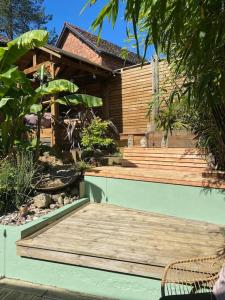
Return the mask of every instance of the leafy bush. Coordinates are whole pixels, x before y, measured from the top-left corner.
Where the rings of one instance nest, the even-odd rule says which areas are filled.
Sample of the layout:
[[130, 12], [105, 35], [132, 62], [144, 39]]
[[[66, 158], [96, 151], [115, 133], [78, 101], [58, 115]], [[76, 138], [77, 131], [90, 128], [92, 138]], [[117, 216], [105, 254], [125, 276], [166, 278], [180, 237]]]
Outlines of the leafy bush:
[[33, 145], [36, 152], [35, 156], [38, 158], [40, 150], [40, 131], [41, 119], [45, 110], [41, 102], [43, 97], [63, 93], [65, 95], [58, 99], [50, 102], [49, 106], [55, 103], [74, 106], [78, 105], [82, 105], [89, 108], [102, 106], [102, 99], [84, 94], [77, 94], [78, 87], [70, 81], [62, 79], [49, 81], [51, 78], [45, 73], [44, 64], [36, 74], [36, 79], [40, 84], [39, 88], [34, 89], [29, 78], [26, 77], [24, 73], [14, 66], [20, 58], [34, 48], [43, 46], [47, 43], [48, 37], [48, 32], [41, 30], [35, 30], [26, 33], [9, 42], [6, 47], [0, 47], [0, 108], [1, 112], [0, 127], [0, 150], [5, 157], [10, 153], [14, 147], [23, 144], [26, 134], [29, 129], [24, 123], [24, 119], [26, 115], [31, 113], [37, 115], [37, 123], [35, 135], [35, 139]]
[[0, 213], [4, 213], [17, 208], [24, 204], [29, 200], [29, 196], [32, 190], [32, 184], [36, 170], [36, 168], [33, 162], [33, 154], [30, 152], [23, 152], [17, 154], [15, 158], [8, 158], [3, 160], [0, 164]]
[[83, 146], [84, 150], [91, 152], [94, 152], [99, 151], [102, 153], [114, 153], [116, 150], [116, 145], [114, 141], [110, 136], [110, 121], [102, 121], [99, 117], [95, 117], [92, 121], [88, 127], [84, 128], [82, 135], [81, 145]]

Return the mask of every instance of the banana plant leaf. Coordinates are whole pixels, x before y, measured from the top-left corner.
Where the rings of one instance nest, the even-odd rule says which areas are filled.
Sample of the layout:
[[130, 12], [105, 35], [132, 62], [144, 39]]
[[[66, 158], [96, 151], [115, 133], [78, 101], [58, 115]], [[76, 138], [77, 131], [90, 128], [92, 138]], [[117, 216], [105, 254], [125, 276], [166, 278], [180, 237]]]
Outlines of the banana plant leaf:
[[70, 93], [74, 93], [78, 91], [78, 87], [70, 81], [62, 79], [60, 79], [58, 80], [50, 81], [50, 82], [46, 84], [41, 86], [35, 90], [36, 94], [36, 97], [40, 98], [46, 95], [50, 95], [59, 93], [63, 92]]
[[103, 102], [101, 98], [84, 94], [75, 94], [73, 95], [65, 96], [61, 98], [56, 100], [57, 103], [64, 105], [78, 105], [80, 104], [85, 106], [86, 107], [90, 108], [97, 107], [101, 107], [103, 104]]
[[34, 47], [39, 47], [43, 46], [47, 43], [48, 39], [48, 32], [44, 30], [33, 30], [23, 34], [17, 38], [9, 42], [5, 48], [0, 48], [0, 72], [5, 69], [9, 68], [9, 67], [17, 62], [19, 58], [23, 56], [25, 54], [30, 50], [36, 48]]

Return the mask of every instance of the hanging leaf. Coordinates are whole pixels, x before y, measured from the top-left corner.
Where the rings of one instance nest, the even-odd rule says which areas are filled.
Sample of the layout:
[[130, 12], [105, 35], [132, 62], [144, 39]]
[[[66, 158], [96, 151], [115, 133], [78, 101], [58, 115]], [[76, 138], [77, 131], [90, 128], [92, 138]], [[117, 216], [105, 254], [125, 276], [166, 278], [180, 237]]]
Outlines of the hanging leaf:
[[1, 98], [0, 101], [0, 108], [4, 107], [9, 101], [14, 100], [14, 98], [7, 97], [9, 98]]
[[82, 94], [75, 94], [73, 95], [65, 96], [61, 98], [56, 100], [57, 103], [64, 105], [78, 105], [80, 104], [85, 106], [86, 107], [90, 108], [99, 107], [103, 105], [102, 99], [98, 97]]
[[74, 93], [78, 91], [78, 87], [70, 81], [62, 79], [57, 80], [51, 81], [50, 82], [36, 89], [37, 96], [40, 97], [47, 95], [50, 95], [59, 93], [63, 92], [70, 93]]
[[43, 108], [44, 107], [40, 104], [33, 104], [30, 108], [30, 112], [34, 114], [37, 114], [41, 112]]
[[34, 30], [25, 33], [13, 40], [8, 43], [6, 48], [0, 48], [0, 70], [1, 70], [10, 66], [16, 63], [20, 57], [21, 57], [25, 54], [30, 50], [36, 48], [34, 47], [39, 47], [43, 46], [47, 43], [48, 39], [48, 32], [43, 30]]

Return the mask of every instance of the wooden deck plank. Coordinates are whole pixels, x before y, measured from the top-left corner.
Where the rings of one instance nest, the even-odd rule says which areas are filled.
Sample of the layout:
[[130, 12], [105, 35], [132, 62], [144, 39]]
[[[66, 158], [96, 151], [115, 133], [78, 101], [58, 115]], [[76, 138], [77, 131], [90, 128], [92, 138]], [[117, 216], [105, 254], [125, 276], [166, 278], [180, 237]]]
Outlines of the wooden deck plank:
[[156, 213], [152, 213], [129, 209], [107, 204], [98, 204], [92, 203], [58, 222], [53, 226], [40, 231], [22, 240], [17, 242], [17, 249], [18, 255], [40, 259], [60, 262], [82, 266], [107, 270], [135, 275], [159, 278], [165, 265], [176, 259], [182, 259], [187, 257], [211, 255], [216, 254], [221, 248], [224, 243], [224, 238], [221, 234], [223, 227], [204, 222], [194, 221], [173, 217], [164, 216]]
[[[33, 296], [35, 295], [33, 295], [24, 293], [19, 293], [16, 291], [11, 291], [11, 293], [4, 298], [1, 298], [1, 300], [16, 300], [14, 299], [19, 300], [33, 300], [37, 298]], [[38, 297], [37, 299], [42, 299]]]

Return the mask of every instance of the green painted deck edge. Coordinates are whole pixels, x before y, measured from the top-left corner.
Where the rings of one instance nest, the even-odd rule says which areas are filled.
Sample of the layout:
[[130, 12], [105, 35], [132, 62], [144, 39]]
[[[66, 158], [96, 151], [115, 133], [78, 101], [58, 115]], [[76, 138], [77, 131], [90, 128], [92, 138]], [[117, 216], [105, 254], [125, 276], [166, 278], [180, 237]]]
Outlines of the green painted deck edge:
[[11, 226], [6, 226], [0, 225], [0, 277], [4, 276], [8, 278], [17, 279], [34, 283], [39, 284], [52, 286], [90, 295], [115, 299], [124, 300], [146, 300], [144, 299], [158, 300], [160, 296], [160, 281], [152, 279], [105, 271], [94, 269], [75, 266], [45, 261], [23, 258], [16, 255], [16, 241], [28, 235], [54, 221], [73, 210], [90, 201], [86, 198], [78, 201], [72, 204], [57, 210], [37, 220], [24, 225], [15, 227]]
[[225, 190], [218, 189], [187, 186], [148, 182], [133, 180], [121, 179], [93, 176], [85, 176], [85, 184], [86, 194], [90, 199], [92, 201], [114, 204], [129, 208], [144, 210], [183, 218], [196, 220], [225, 225]]

